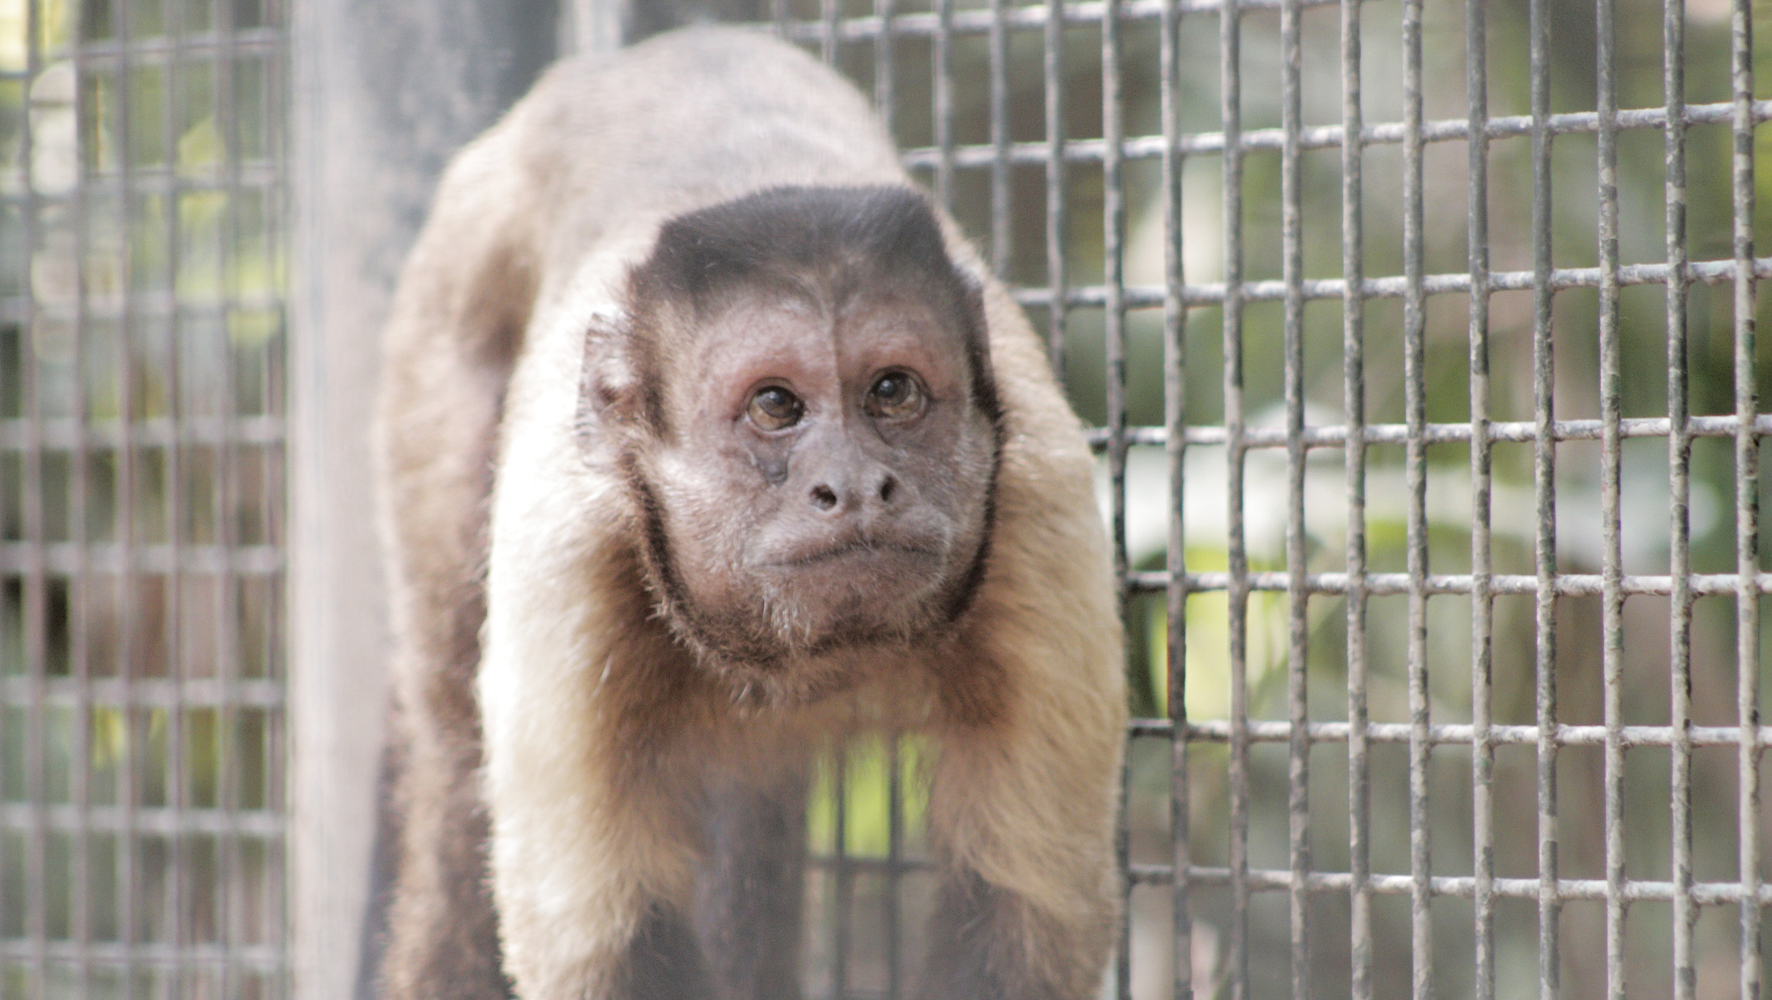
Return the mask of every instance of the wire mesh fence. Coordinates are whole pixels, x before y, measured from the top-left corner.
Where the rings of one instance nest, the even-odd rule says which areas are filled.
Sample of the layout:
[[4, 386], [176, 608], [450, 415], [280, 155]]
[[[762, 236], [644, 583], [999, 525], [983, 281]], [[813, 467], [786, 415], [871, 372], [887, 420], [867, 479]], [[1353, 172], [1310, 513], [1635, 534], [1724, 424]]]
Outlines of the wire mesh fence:
[[[1098, 447], [1101, 506], [1114, 531], [1135, 704], [1125, 781], [1126, 916], [1110, 996], [1755, 996], [1762, 974], [1766, 811], [1759, 790], [1763, 560], [1758, 539], [1760, 390], [1772, 369], [1756, 341], [1756, 157], [1772, 103], [1756, 99], [1752, 9], [1746, 1], [1105, 0], [776, 0], [765, 24], [833, 62], [874, 94], [914, 173], [961, 220], [1030, 313]], [[0, 0], [0, 997], [283, 995], [284, 975], [283, 35], [279, 0]], [[863, 744], [826, 768], [812, 802], [808, 995], [894, 998], [910, 992], [935, 883], [921, 829], [920, 744]]]
[[[1755, 996], [1761, 979], [1764, 813], [1759, 790], [1761, 656], [1758, 444], [1772, 423], [1758, 408], [1769, 365], [1756, 343], [1755, 132], [1772, 107], [1755, 97], [1752, 11], [1746, 3], [1524, 2], [1112, 0], [1102, 3], [776, 2], [770, 24], [870, 87], [915, 173], [983, 245], [1032, 316], [1099, 448], [1102, 508], [1113, 527], [1136, 703], [1126, 776], [1127, 919], [1109, 992], [1116, 996]], [[814, 801], [813, 988], [829, 996], [901, 995], [919, 952], [918, 792], [899, 750], [870, 748], [832, 767]]]
[[0, 7], [0, 997], [255, 997], [284, 995], [282, 586], [283, 464], [282, 12], [276, 0], [14, 0]]

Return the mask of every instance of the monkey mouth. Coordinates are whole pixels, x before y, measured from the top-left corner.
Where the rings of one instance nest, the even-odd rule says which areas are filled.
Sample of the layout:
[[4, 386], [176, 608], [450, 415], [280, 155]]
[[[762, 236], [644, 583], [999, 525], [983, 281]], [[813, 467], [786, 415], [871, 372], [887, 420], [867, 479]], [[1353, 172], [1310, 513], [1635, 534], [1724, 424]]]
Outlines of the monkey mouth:
[[836, 544], [799, 547], [760, 562], [763, 568], [783, 570], [798, 570], [846, 562], [867, 563], [896, 561], [935, 562], [941, 560], [941, 551], [934, 545], [894, 540], [890, 541], [875, 539], [852, 539]]

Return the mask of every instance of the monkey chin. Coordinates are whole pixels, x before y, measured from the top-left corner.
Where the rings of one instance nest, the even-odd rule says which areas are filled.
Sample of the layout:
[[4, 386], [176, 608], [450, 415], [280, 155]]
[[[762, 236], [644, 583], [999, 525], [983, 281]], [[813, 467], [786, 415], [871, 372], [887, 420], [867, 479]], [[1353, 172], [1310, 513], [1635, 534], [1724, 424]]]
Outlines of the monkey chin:
[[936, 553], [905, 548], [856, 548], [811, 554], [786, 563], [754, 567], [745, 575], [749, 585], [726, 601], [664, 600], [661, 612], [678, 641], [691, 652], [700, 669], [723, 687], [737, 710], [763, 712], [805, 706], [848, 691], [927, 657], [931, 646], [947, 641], [965, 607], [977, 573], [969, 570], [956, 577], [941, 572], [945, 561]]
[[881, 677], [891, 666], [906, 663], [918, 656], [918, 644], [884, 639], [875, 643], [843, 646], [816, 653], [803, 653], [792, 659], [766, 662], [732, 658], [720, 651], [698, 651], [697, 660], [702, 669], [712, 676], [729, 698], [733, 711], [740, 716], [767, 715], [809, 707], [853, 690]]

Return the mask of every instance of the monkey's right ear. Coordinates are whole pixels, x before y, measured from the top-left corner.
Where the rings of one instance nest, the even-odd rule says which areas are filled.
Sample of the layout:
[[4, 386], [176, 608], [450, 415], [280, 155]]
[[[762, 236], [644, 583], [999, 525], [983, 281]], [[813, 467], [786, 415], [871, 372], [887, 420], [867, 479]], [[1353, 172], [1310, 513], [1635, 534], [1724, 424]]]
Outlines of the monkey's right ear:
[[610, 432], [639, 426], [647, 420], [648, 403], [641, 366], [635, 356], [630, 318], [625, 311], [611, 307], [594, 311], [586, 327], [578, 407], [575, 424], [580, 444], [588, 449], [606, 442]]

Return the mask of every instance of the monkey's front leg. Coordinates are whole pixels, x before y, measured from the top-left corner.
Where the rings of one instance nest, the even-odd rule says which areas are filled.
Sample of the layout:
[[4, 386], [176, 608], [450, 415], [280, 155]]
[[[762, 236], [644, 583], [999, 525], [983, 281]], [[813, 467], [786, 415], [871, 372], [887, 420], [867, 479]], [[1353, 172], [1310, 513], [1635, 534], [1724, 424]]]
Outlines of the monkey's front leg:
[[[933, 842], [947, 870], [930, 933], [931, 948], [917, 1000], [1085, 1000], [1096, 996], [1117, 923], [1118, 879], [1112, 847], [1121, 749], [1116, 684], [1100, 683], [1105, 692], [1041, 671], [1040, 656], [1028, 655], [1016, 663], [1017, 673], [992, 672], [989, 659], [970, 664], [976, 697], [947, 695], [951, 724], [939, 735], [931, 804]], [[949, 673], [950, 678], [971, 672], [964, 666]]]
[[[701, 791], [687, 732], [695, 728], [700, 694], [669, 636], [647, 625], [650, 610], [643, 589], [630, 583], [632, 562], [618, 550], [513, 532], [495, 540], [490, 575], [487, 641], [478, 681], [485, 742], [484, 790], [491, 819], [491, 864], [504, 964], [522, 1000], [706, 1000], [709, 986], [688, 921], [701, 837], [694, 806]], [[615, 630], [609, 622], [641, 623]]]
[[694, 867], [698, 853], [686, 809], [694, 797], [667, 773], [650, 773], [644, 746], [630, 746], [572, 768], [556, 757], [534, 758], [515, 775], [500, 772], [501, 757], [497, 748], [489, 755], [492, 817], [492, 866], [505, 965], [522, 1000], [707, 1000], [712, 991], [690, 919]]
[[[1011, 829], [979, 810], [964, 810], [974, 814], [936, 834], [948, 864], [930, 929], [931, 948], [917, 996], [918, 1000], [1086, 1000], [1097, 995], [1105, 959], [1111, 944], [1118, 897], [1111, 853], [1096, 830]], [[985, 837], [972, 843], [954, 843], [956, 837]], [[988, 791], [976, 797], [981, 802], [998, 797]], [[996, 824], [994, 835], [982, 830]]]
[[929, 929], [930, 951], [917, 1000], [1064, 1000], [1085, 995], [1070, 988], [1078, 978], [1071, 969], [1053, 966], [1077, 965], [1075, 960], [1039, 955], [1037, 945], [1055, 944], [1067, 953], [1078, 950], [1058, 922], [1034, 912], [1016, 892], [986, 883], [976, 872], [961, 870], [944, 879], [937, 901], [937, 911]]

